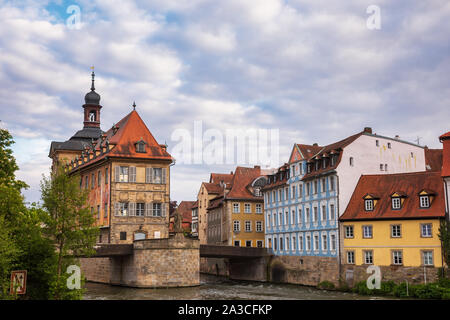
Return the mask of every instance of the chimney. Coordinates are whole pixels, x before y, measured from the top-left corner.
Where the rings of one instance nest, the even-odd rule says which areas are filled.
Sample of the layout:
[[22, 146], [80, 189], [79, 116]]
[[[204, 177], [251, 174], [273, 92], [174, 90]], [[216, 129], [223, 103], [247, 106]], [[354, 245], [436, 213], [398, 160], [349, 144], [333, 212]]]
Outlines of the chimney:
[[439, 141], [444, 144], [443, 145], [443, 150], [442, 165], [442, 169], [441, 173], [442, 177], [450, 177], [450, 132], [447, 132], [439, 137]]
[[255, 165], [254, 168], [255, 169], [259, 169], [260, 171], [261, 167], [259, 165]]
[[363, 131], [363, 132], [367, 133], [372, 134], [372, 128], [370, 127], [365, 127]]
[[395, 139], [398, 139], [396, 140], [400, 139], [400, 136], [399, 135], [395, 135]]
[[318, 143], [313, 143], [313, 146], [317, 147], [318, 145]]

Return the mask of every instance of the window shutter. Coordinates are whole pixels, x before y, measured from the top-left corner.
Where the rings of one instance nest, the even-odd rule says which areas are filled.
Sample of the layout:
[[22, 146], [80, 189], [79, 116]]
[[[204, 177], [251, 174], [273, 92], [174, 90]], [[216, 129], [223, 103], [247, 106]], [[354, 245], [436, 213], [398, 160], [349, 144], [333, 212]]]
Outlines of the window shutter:
[[166, 170], [167, 172], [166, 168], [162, 168], [162, 176], [161, 183], [164, 184], [166, 183]]
[[152, 183], [152, 168], [148, 167], [146, 167], [146, 183]]
[[130, 167], [130, 182], [136, 182], [136, 167]]
[[132, 202], [130, 202], [129, 205], [129, 216], [135, 216], [136, 214], [136, 203]]
[[119, 203], [115, 203], [114, 206], [114, 215], [117, 216], [119, 215]]
[[120, 178], [120, 168], [119, 166], [115, 166], [115, 182], [119, 182]]
[[166, 205], [165, 203], [161, 203], [161, 216], [164, 217], [166, 216]]

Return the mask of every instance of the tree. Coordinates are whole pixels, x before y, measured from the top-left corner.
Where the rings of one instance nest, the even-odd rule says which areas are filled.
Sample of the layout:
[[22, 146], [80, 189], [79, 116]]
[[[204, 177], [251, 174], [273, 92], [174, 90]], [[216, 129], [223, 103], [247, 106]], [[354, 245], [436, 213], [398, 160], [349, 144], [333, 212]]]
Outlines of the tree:
[[54, 291], [54, 298], [59, 299], [63, 298], [65, 287], [65, 274], [62, 273], [63, 267], [74, 261], [73, 258], [77, 256], [88, 256], [94, 253], [94, 247], [99, 231], [98, 227], [94, 227], [95, 218], [90, 212], [87, 203], [88, 195], [86, 191], [80, 189], [78, 176], [69, 176], [64, 170], [63, 166], [57, 166], [56, 169], [49, 178], [44, 177], [41, 183], [41, 195], [45, 212], [43, 216], [44, 227], [43, 228], [44, 233], [52, 242], [56, 248], [57, 256], [56, 279]]
[[450, 222], [446, 219], [441, 221], [438, 236], [441, 241], [442, 245], [442, 253], [444, 258], [445, 264], [446, 262], [447, 267], [450, 266]]

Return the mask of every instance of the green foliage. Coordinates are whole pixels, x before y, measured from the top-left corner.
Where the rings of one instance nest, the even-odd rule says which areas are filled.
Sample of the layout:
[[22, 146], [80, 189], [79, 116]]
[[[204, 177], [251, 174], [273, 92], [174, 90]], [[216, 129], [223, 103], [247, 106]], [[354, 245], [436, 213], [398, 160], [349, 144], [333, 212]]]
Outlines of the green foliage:
[[317, 287], [320, 289], [331, 290], [335, 289], [335, 285], [332, 282], [328, 281], [323, 281], [319, 283]]
[[69, 265], [68, 260], [72, 256], [82, 255], [89, 256], [95, 252], [94, 248], [99, 231], [99, 227], [94, 227], [95, 219], [91, 213], [87, 205], [88, 194], [86, 190], [80, 189], [79, 184], [80, 178], [76, 176], [68, 176], [61, 166], [48, 178], [44, 177], [41, 183], [41, 191], [44, 211], [42, 211], [43, 231], [44, 235], [52, 242], [57, 251], [58, 258], [56, 271], [57, 275], [56, 281], [52, 285], [51, 295], [56, 299], [62, 299], [78, 297], [74, 291], [67, 293], [65, 281], [64, 266]]
[[363, 295], [369, 295], [374, 294], [374, 290], [369, 289], [367, 286], [367, 285], [366, 281], [361, 281], [357, 283], [356, 283], [352, 289], [352, 292], [357, 293]]
[[439, 228], [439, 232], [438, 236], [441, 241], [443, 250], [443, 254], [444, 260], [447, 266], [450, 266], [450, 222], [447, 220], [441, 220], [440, 226]]
[[0, 216], [0, 299], [4, 299], [11, 298], [9, 295], [10, 275], [12, 270], [14, 266], [14, 262], [19, 254], [19, 249], [15, 243], [12, 237], [12, 233], [6, 222], [4, 218]]

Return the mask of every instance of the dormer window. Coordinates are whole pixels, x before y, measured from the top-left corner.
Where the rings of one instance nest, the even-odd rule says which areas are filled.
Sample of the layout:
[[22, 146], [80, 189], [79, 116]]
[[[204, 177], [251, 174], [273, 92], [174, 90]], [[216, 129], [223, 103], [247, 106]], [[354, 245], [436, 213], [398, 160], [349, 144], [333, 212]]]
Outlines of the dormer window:
[[401, 209], [401, 201], [400, 197], [392, 197], [392, 208], [393, 210], [397, 210]]
[[365, 206], [365, 210], [368, 211], [373, 211], [374, 207], [373, 199], [366, 199], [365, 201], [364, 199]]
[[420, 197], [420, 208], [429, 208], [430, 206], [430, 197], [427, 195], [423, 195], [421, 196]]
[[136, 152], [141, 153], [145, 153], [146, 151], [146, 142], [141, 139], [141, 140], [136, 143]]

